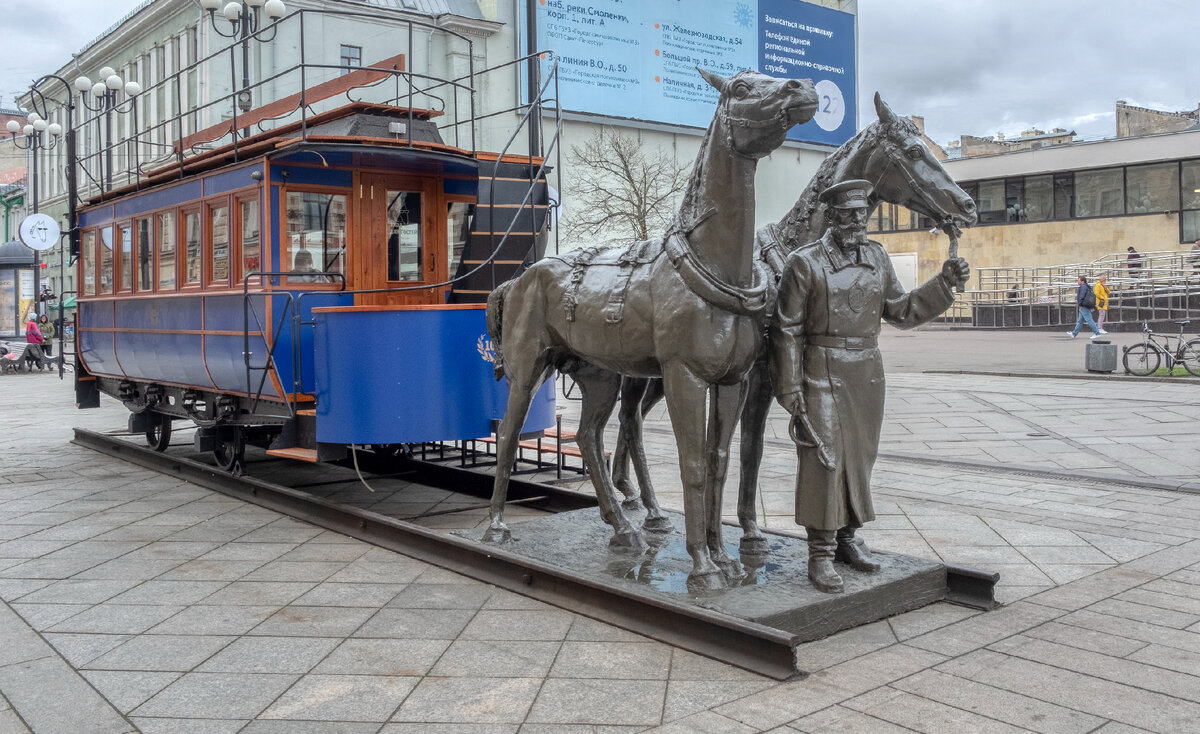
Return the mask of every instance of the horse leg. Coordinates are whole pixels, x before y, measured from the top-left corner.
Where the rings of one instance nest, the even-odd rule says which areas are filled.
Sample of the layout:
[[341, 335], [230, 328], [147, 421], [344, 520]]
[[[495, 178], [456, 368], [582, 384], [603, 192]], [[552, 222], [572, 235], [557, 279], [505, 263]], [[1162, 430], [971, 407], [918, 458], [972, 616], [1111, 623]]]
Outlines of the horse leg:
[[588, 365], [581, 368], [574, 376], [581, 389], [582, 399], [580, 421], [577, 442], [590, 475], [596, 492], [602, 519], [612, 527], [615, 533], [609, 545], [642, 550], [646, 548], [647, 544], [641, 530], [633, 526], [623, 512], [604, 457], [603, 432], [617, 399], [621, 384], [621, 375]]
[[506, 502], [508, 486], [518, 446], [520, 429], [524, 423], [534, 395], [549, 376], [553, 368], [540, 359], [541, 365], [526, 379], [517, 379], [513, 376], [517, 371], [511, 364], [506, 366], [506, 376], [509, 382], [509, 391], [505, 413], [497, 430], [497, 460], [492, 499], [490, 505], [490, 524], [483, 536], [483, 542], [503, 542], [511, 538], [511, 533], [503, 521], [503, 512]]
[[628, 509], [637, 509], [636, 492], [629, 474], [630, 452], [630, 443], [628, 422], [631, 411], [635, 409], [646, 387], [646, 380], [642, 378], [622, 377], [620, 391], [621, 408], [619, 412], [619, 428], [612, 459], [612, 475], [614, 484], [624, 497], [623, 506]]
[[672, 362], [663, 365], [663, 384], [673, 430], [677, 443], [683, 493], [686, 535], [686, 547], [693, 560], [693, 568], [688, 578], [688, 584], [711, 589], [720, 588], [724, 581], [720, 568], [714, 564], [710, 557], [706, 539], [706, 506], [704, 493], [705, 477], [706, 432], [705, 427], [706, 401], [708, 385], [683, 364]]
[[743, 533], [739, 548], [741, 554], [765, 554], [768, 549], [767, 539], [758, 527], [755, 502], [757, 497], [758, 477], [762, 458], [765, 427], [773, 396], [770, 375], [765, 362], [761, 360], [755, 363], [748, 376], [746, 401], [743, 407], [741, 417], [740, 471], [738, 498], [738, 517]]
[[670, 530], [672, 526], [670, 521], [665, 515], [657, 500], [650, 475], [644, 443], [644, 417], [663, 396], [662, 379], [647, 379], [643, 387], [641, 398], [628, 418], [624, 415], [625, 403], [622, 403], [623, 428], [628, 422], [629, 430], [628, 434], [630, 455], [641, 492], [642, 503], [646, 510], [646, 517], [642, 527], [652, 530]]
[[740, 565], [725, 549], [722, 534], [722, 512], [723, 490], [728, 468], [730, 443], [746, 396], [746, 388], [744, 380], [732, 385], [713, 385], [710, 389], [712, 396], [706, 453], [705, 498], [707, 502], [706, 523], [706, 537], [711, 559], [731, 577], [740, 578], [746, 574]]

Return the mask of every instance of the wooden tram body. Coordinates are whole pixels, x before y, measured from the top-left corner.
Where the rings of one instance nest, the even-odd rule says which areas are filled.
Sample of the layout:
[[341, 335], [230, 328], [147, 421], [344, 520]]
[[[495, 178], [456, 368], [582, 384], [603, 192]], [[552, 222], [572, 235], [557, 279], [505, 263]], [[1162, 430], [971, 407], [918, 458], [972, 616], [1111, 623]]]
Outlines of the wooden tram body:
[[[495, 380], [483, 305], [490, 290], [544, 254], [549, 200], [542, 158], [471, 151], [444, 142], [432, 110], [359, 101], [306, 116], [301, 122], [240, 134], [228, 122], [207, 133], [233, 139], [120, 189], [102, 192], [78, 211], [79, 234], [76, 395], [79, 407], [96, 406], [101, 392], [119, 399], [131, 410], [130, 427], [165, 449], [174, 419], [196, 422], [198, 448], [214, 451], [225, 469], [239, 467], [246, 442], [266, 447], [270, 453], [313, 461], [344, 459], [348, 445], [392, 454], [406, 444], [484, 438], [504, 412], [507, 386]], [[540, 392], [526, 430], [534, 432], [554, 425], [554, 396], [550, 386]]]

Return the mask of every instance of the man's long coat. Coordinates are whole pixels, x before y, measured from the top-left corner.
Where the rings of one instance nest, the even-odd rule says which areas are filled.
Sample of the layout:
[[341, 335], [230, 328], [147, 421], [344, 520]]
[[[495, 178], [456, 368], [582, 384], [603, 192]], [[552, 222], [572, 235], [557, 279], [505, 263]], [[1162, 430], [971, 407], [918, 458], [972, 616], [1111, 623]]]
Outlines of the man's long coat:
[[885, 395], [883, 361], [876, 345], [882, 319], [901, 328], [911, 328], [934, 319], [954, 302], [953, 290], [940, 273], [911, 292], [903, 291], [884, 246], [872, 240], [845, 255], [827, 231], [821, 239], [790, 253], [780, 283], [776, 316], [771, 322], [769, 360], [776, 394], [786, 406], [785, 396], [800, 392], [806, 407], [809, 427], [827, 450], [832, 468], [825, 467], [816, 448], [798, 447], [795, 522], [806, 527], [831, 530], [847, 526], [858, 527], [875, 518], [870, 493], [870, 476], [877, 456]]

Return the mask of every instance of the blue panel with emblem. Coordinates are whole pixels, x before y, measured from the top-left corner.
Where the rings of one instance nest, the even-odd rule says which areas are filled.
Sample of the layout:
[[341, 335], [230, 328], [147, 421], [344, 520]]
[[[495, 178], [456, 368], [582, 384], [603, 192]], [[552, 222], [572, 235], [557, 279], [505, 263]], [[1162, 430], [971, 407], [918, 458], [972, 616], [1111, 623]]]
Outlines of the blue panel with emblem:
[[[432, 307], [358, 307], [318, 309], [314, 312], [315, 393], [317, 397], [316, 432], [318, 441], [332, 443], [381, 444], [463, 440], [485, 437], [492, 433], [492, 422], [502, 417], [507, 396], [507, 385], [494, 379], [491, 344], [486, 333], [483, 305]], [[554, 381], [550, 379], [535, 397], [522, 433], [548, 429], [555, 421]], [[371, 349], [362, 349], [362, 334], [371, 334]]]

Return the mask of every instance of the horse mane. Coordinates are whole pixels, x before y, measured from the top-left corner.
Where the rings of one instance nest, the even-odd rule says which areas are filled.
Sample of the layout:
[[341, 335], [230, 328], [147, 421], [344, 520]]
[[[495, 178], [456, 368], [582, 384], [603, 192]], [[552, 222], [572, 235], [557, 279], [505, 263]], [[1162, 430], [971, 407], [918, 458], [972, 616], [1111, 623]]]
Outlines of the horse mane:
[[[865, 148], [876, 145], [879, 141], [908, 135], [920, 136], [919, 130], [913, 122], [901, 116], [892, 116], [887, 120], [878, 120], [870, 124], [833, 152], [825, 159], [790, 211], [778, 224], [783, 236], [783, 242], [789, 250], [807, 244], [807, 240], [817, 233], [812, 232], [812, 223], [815, 216], [823, 210], [818, 198], [820, 193], [843, 178], [844, 163]], [[803, 234], [806, 239], [803, 243], [796, 240]]]
[[697, 220], [696, 203], [696, 198], [702, 178], [707, 149], [713, 139], [719, 116], [715, 114], [700, 145], [680, 206], [675, 215], [669, 228], [669, 233], [679, 232], [687, 233]]

